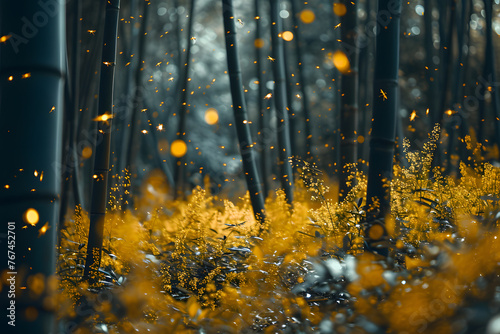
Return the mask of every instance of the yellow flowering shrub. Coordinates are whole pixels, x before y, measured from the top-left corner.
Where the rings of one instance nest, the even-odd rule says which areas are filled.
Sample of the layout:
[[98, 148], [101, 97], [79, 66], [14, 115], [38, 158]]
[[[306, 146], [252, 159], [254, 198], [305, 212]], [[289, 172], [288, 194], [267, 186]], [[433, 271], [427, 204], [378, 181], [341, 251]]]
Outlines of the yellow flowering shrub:
[[[348, 333], [453, 333], [474, 328], [474, 321], [466, 315], [484, 310], [486, 319], [481, 330], [500, 308], [500, 234], [498, 227], [500, 216], [500, 169], [486, 163], [472, 165], [460, 164], [460, 176], [444, 176], [439, 168], [433, 168], [432, 157], [438, 137], [437, 128], [421, 151], [411, 152], [406, 142], [408, 166], [395, 166], [391, 189], [391, 216], [387, 217], [389, 257], [385, 258], [363, 251], [363, 224], [367, 179], [361, 172], [353, 171], [351, 189], [342, 202], [334, 201], [327, 188], [339, 188], [326, 183], [321, 173], [313, 164], [297, 159], [293, 161], [299, 177], [293, 208], [287, 203], [284, 192], [280, 190], [266, 201], [266, 220], [262, 226], [255, 220], [248, 194], [236, 201], [218, 199], [198, 186], [186, 201], [168, 201], [165, 184], [154, 174], [142, 189], [149, 194], [135, 200], [138, 210], [121, 212], [118, 205], [107, 214], [99, 285], [91, 286], [81, 280], [85, 256], [89, 219], [79, 206], [61, 232], [58, 267], [61, 289], [59, 314], [63, 324], [77, 324], [80, 332], [223, 333]], [[153, 188], [147, 186], [148, 182], [156, 183]]]

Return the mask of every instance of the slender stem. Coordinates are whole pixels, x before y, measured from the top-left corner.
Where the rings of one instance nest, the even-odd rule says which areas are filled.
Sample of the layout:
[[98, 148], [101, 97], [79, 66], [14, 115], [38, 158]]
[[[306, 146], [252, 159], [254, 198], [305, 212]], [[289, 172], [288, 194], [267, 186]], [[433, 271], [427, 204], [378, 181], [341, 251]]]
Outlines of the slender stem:
[[281, 185], [285, 192], [287, 198], [287, 202], [291, 205], [293, 201], [293, 171], [289, 159], [291, 156], [291, 151], [289, 122], [287, 109], [285, 71], [283, 41], [281, 37], [282, 29], [282, 21], [279, 15], [280, 4], [280, 0], [270, 0], [271, 8], [271, 31], [274, 84], [274, 98], [278, 125], [277, 126], [280, 173], [280, 177]]
[[462, 134], [465, 119], [462, 114], [462, 110], [460, 106], [460, 98], [463, 94], [462, 93], [465, 73], [464, 68], [464, 54], [463, 49], [465, 38], [465, 28], [467, 24], [465, 20], [467, 11], [467, 0], [460, 1], [460, 9], [459, 16], [456, 22], [457, 44], [457, 60], [455, 64], [455, 79], [452, 88], [452, 96], [451, 105], [456, 113], [451, 116], [451, 120], [447, 128], [447, 132], [449, 136], [448, 141], [447, 152], [449, 157], [446, 167], [446, 174], [456, 173], [459, 165], [452, 160], [452, 155], [459, 153], [461, 145], [461, 141], [457, 142], [456, 138]]
[[[186, 119], [189, 112], [188, 105], [188, 82], [190, 81], [189, 74], [191, 59], [191, 48], [194, 40], [193, 31], [195, 0], [191, 0], [187, 38], [186, 56], [183, 64], [184, 68], [180, 68], [181, 77], [180, 81], [182, 84], [181, 90], [179, 93], [180, 97], [178, 103], [178, 114], [179, 120], [177, 134], [177, 139], [184, 141], [187, 146], [186, 125]], [[185, 155], [176, 159], [174, 171], [174, 177], [176, 186], [175, 189], [174, 198], [184, 198], [185, 194], [184, 193], [186, 185], [186, 180]]]
[[77, 116], [79, 112], [80, 75], [79, 71], [80, 61], [80, 27], [81, 23], [79, 19], [81, 12], [81, 4], [80, 0], [74, 0], [72, 8], [73, 12], [72, 37], [71, 52], [72, 56], [69, 68], [66, 69], [67, 73], [66, 86], [70, 86], [69, 103], [66, 103], [67, 109], [66, 114], [68, 119], [64, 122], [67, 124], [67, 151], [63, 160], [66, 162], [66, 175], [63, 175], [63, 187], [61, 203], [60, 219], [59, 228], [64, 227], [64, 221], [69, 199], [69, 185], [71, 181], [72, 187], [72, 192], [74, 199], [74, 205], [82, 205], [81, 187], [79, 181], [79, 161], [78, 148], [76, 140], [76, 136]]
[[[135, 96], [135, 92], [132, 92], [133, 88], [135, 71], [134, 71], [132, 66], [126, 66], [126, 79], [124, 87], [124, 90], [126, 98], [126, 105], [124, 109], [125, 115], [121, 125], [122, 129], [121, 134], [120, 143], [128, 143], [131, 136], [132, 119], [133, 117], [135, 107], [134, 103]], [[130, 42], [124, 45], [127, 58], [136, 54], [137, 44], [139, 32], [139, 29], [135, 23], [125, 26], [130, 26]], [[128, 168], [128, 156], [129, 144], [119, 145], [120, 151], [120, 155], [119, 172], [122, 172]], [[134, 17], [138, 17], [137, 10], [137, 4], [138, 0], [131, 0], [129, 8], [129, 16]], [[135, 59], [139, 59], [139, 57], [134, 57]]]
[[352, 187], [348, 179], [351, 172], [351, 168], [357, 161], [357, 133], [358, 111], [358, 60], [357, 35], [356, 31], [357, 25], [357, 7], [356, 3], [349, 0], [344, 0], [340, 2], [346, 6], [346, 14], [341, 17], [341, 38], [342, 42], [341, 46], [343, 51], [349, 60], [350, 66], [349, 70], [342, 73], [341, 82], [340, 136], [341, 140], [340, 154], [341, 170], [341, 178], [339, 184], [339, 198], [343, 199]]
[[[370, 149], [367, 194], [367, 226], [365, 233], [368, 246], [368, 250], [387, 255], [387, 248], [375, 248], [374, 243], [384, 238], [387, 234], [383, 220], [390, 212], [390, 196], [389, 189], [386, 185], [392, 177], [397, 111], [398, 91], [399, 51], [401, 0], [380, 0], [378, 4], [377, 22], [380, 23], [376, 40], [376, 58], [375, 63], [372, 130], [370, 142]], [[390, 11], [390, 18], [385, 14]]]
[[[493, 43], [493, 30], [492, 26], [493, 8], [493, 0], [484, 0], [486, 19], [486, 36], [485, 75], [490, 87], [493, 87], [497, 82], [496, 78], [495, 51]], [[494, 141], [500, 148], [500, 95], [498, 87], [494, 87], [491, 92], [492, 96], [492, 104], [491, 102], [493, 120], [495, 133]]]
[[[149, 6], [147, 2], [143, 1], [143, 8], [142, 22], [140, 28], [138, 54], [138, 62], [136, 65], [134, 81], [135, 81], [135, 86], [133, 102], [130, 116], [130, 131], [128, 135], [126, 147], [127, 151], [126, 156], [125, 168], [132, 172], [132, 163], [134, 160], [135, 156], [140, 140], [137, 140], [137, 131], [136, 129], [138, 121], [138, 116], [141, 111], [143, 103], [143, 91], [144, 87], [142, 86], [144, 69], [144, 65], [146, 42], [147, 25], [149, 10]], [[124, 204], [131, 204], [132, 198], [129, 195]]]
[[260, 140], [259, 144], [260, 148], [260, 170], [262, 177], [262, 185], [265, 198], [268, 195], [270, 188], [268, 180], [268, 176], [270, 175], [269, 154], [266, 132], [268, 128], [268, 122], [269, 116], [266, 111], [264, 101], [265, 95], [264, 69], [262, 49], [264, 45], [261, 18], [261, 11], [260, 6], [261, 0], [254, 0], [255, 13], [256, 21], [255, 50], [257, 77], [259, 83], [258, 86], [258, 104], [259, 118], [259, 132]]
[[436, 107], [435, 90], [436, 80], [436, 74], [435, 67], [433, 59], [434, 55], [434, 40], [433, 35], [432, 0], [424, 0], [424, 28], [425, 32], [424, 35], [424, 39], [426, 58], [426, 66], [427, 96], [427, 107], [429, 110], [429, 115], [432, 116], [428, 118], [429, 122], [429, 132], [433, 129], [434, 125], [432, 115], [436, 114], [435, 113]]
[[255, 145], [252, 139], [248, 119], [248, 115], [244, 96], [242, 78], [239, 59], [236, 35], [236, 27], [232, 0], [223, 0], [222, 3], [227, 59], [228, 69], [236, 128], [246, 181], [255, 217], [257, 221], [264, 222], [265, 218], [264, 203], [264, 197], [261, 188], [260, 178], [257, 169], [254, 148]]
[[107, 0], [106, 9], [101, 66], [99, 96], [97, 126], [95, 152], [94, 170], [92, 186], [92, 197], [90, 215], [90, 223], [85, 266], [83, 279], [91, 281], [95, 278], [95, 274], [100, 266], [102, 251], [104, 224], [106, 209], [108, 188], [107, 184], [109, 169], [110, 152], [111, 130], [111, 120], [113, 116], [113, 93], [116, 56], [117, 32], [120, 4], [120, 0]]
[[[440, 64], [442, 64], [440, 82], [440, 90], [439, 109], [432, 115], [434, 124], [439, 124], [442, 130], [443, 127], [445, 111], [448, 99], [448, 89], [450, 85], [451, 59], [453, 44], [452, 38], [456, 27], [454, 23], [456, 14], [456, 0], [449, 0], [449, 17], [447, 17], [447, 9], [446, 2], [444, 1], [439, 2], [441, 8], [439, 25], [440, 23], [440, 36], [442, 39], [442, 43], [440, 43], [440, 51], [441, 55]], [[438, 145], [434, 155], [433, 166], [441, 166], [445, 158], [443, 150]], [[446, 33], [445, 27], [449, 27]]]
[[311, 118], [309, 108], [309, 97], [306, 91], [306, 79], [304, 73], [302, 47], [298, 16], [299, 15], [298, 0], [291, 0], [292, 20], [296, 54], [297, 66], [298, 79], [302, 102], [302, 113], [305, 121], [304, 125], [305, 147], [306, 145], [305, 154], [307, 158], [311, 158], [311, 151], [313, 144], [311, 126]]

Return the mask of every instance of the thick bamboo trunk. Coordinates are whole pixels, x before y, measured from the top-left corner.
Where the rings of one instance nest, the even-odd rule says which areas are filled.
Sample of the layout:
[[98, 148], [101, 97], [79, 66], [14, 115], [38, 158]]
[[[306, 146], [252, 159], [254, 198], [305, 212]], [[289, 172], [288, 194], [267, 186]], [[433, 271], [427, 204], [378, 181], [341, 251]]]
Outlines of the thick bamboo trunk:
[[[0, 270], [9, 281], [0, 292], [0, 306], [3, 314], [0, 329], [0, 333], [53, 333], [54, 310], [43, 301], [49, 294], [49, 280], [55, 279], [56, 245], [56, 236], [60, 206], [60, 191], [62, 166], [62, 123], [64, 108], [63, 100], [65, 51], [65, 31], [64, 26], [65, 8], [62, 2], [42, 2], [34, 0], [20, 1], [0, 1], [0, 36], [7, 39], [0, 47], [0, 152], [3, 162], [0, 166], [0, 247], [3, 258], [0, 264]], [[34, 285], [27, 282], [36, 282], [36, 288], [42, 287], [41, 291], [34, 291]], [[36, 317], [29, 319], [36, 312]]]

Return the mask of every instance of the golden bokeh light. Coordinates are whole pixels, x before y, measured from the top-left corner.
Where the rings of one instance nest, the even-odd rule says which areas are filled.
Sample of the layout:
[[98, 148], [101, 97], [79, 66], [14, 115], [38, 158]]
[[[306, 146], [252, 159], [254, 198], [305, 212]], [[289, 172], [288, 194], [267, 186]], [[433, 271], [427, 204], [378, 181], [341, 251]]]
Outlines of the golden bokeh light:
[[87, 159], [91, 157], [92, 155], [92, 148], [89, 146], [87, 146], [82, 149], [81, 155], [83, 159]]
[[357, 137], [357, 139], [358, 143], [362, 144], [366, 141], [365, 140], [364, 136], [360, 135]]
[[308, 9], [304, 9], [304, 10], [300, 12], [300, 19], [303, 23], [308, 24], [312, 23], [315, 19], [315, 15], [313, 11]]
[[254, 42], [254, 46], [257, 48], [263, 48], [265, 44], [264, 40], [261, 38], [256, 38]]
[[349, 73], [350, 69], [350, 64], [349, 60], [345, 54], [345, 53], [339, 50], [333, 54], [333, 63], [336, 68], [343, 74]]
[[288, 41], [292, 41], [294, 37], [293, 33], [290, 31], [284, 31], [282, 34], [282, 36], [283, 40]]
[[343, 16], [346, 14], [347, 10], [346, 6], [344, 4], [340, 3], [334, 3], [333, 6], [333, 10], [335, 15], [339, 16]]
[[29, 224], [33, 226], [34, 226], [38, 223], [39, 219], [39, 214], [37, 210], [33, 208], [30, 208], [26, 210], [23, 216], [24, 221]]
[[384, 234], [384, 229], [381, 225], [377, 224], [374, 224], [369, 228], [368, 233], [369, 238], [373, 240], [377, 240], [382, 238]]
[[178, 158], [183, 157], [187, 152], [187, 147], [186, 143], [182, 140], [180, 139], [176, 139], [178, 140], [173, 141], [170, 148], [171, 155]]
[[207, 124], [212, 125], [216, 124], [218, 122], [219, 118], [219, 116], [217, 110], [214, 108], [208, 108], [205, 113], [205, 120]]

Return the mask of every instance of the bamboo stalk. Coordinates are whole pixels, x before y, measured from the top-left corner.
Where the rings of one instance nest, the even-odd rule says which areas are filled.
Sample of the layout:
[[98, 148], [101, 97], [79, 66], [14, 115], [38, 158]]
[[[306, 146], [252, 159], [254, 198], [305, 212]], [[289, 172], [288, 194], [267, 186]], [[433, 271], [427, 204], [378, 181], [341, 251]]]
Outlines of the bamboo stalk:
[[454, 154], [459, 154], [463, 143], [461, 141], [457, 141], [457, 137], [463, 138], [462, 134], [464, 133], [465, 119], [462, 114], [462, 109], [460, 105], [460, 100], [462, 95], [464, 79], [465, 79], [464, 58], [463, 48], [465, 39], [465, 28], [467, 25], [466, 16], [467, 18], [467, 6], [468, 0], [459, 1], [460, 7], [459, 17], [456, 22], [457, 44], [457, 60], [455, 64], [455, 69], [454, 73], [456, 77], [452, 89], [452, 95], [451, 105], [456, 113], [450, 117], [452, 118], [447, 130], [449, 136], [448, 141], [447, 152], [449, 157], [446, 167], [446, 174], [449, 175], [453, 173], [456, 175], [459, 166], [450, 158]]
[[[1, 291], [0, 306], [3, 311], [3, 318], [0, 324], [0, 333], [54, 333], [54, 309], [43, 301], [54, 298], [48, 285], [55, 276], [56, 253], [56, 239], [60, 208], [62, 152], [62, 124], [64, 108], [63, 93], [64, 88], [66, 39], [65, 32], [65, 9], [62, 2], [47, 3], [33, 0], [28, 1], [0, 1], [0, 36], [6, 39], [1, 46], [0, 61], [0, 152], [3, 162], [0, 166], [0, 215], [2, 222], [0, 249], [4, 257], [0, 264], [0, 270], [9, 283], [15, 286], [15, 297], [9, 297], [7, 284]], [[8, 316], [13, 314], [8, 308], [15, 302], [14, 319]], [[36, 281], [38, 289], [34, 290], [33, 284], [27, 284]], [[28, 317], [34, 312], [38, 314], [36, 318]]]
[[297, 65], [297, 70], [300, 92], [302, 100], [302, 113], [305, 121], [304, 125], [305, 147], [305, 154], [306, 158], [310, 159], [312, 155], [311, 151], [313, 144], [311, 126], [311, 119], [309, 108], [309, 97], [306, 91], [306, 81], [303, 69], [303, 58], [298, 16], [299, 15], [298, 10], [299, 10], [297, 2], [299, 0], [291, 0], [292, 21]]
[[108, 0], [106, 6], [106, 11], [102, 51], [99, 96], [96, 139], [95, 146], [95, 152], [94, 171], [92, 185], [92, 196], [90, 214], [90, 223], [84, 274], [83, 279], [90, 281], [95, 280], [95, 275], [100, 266], [102, 251], [103, 236], [108, 190], [107, 184], [109, 169], [110, 152], [111, 130], [111, 122], [113, 115], [113, 93], [116, 56], [117, 32], [120, 4], [120, 0]]
[[[70, 164], [71, 148], [70, 131], [72, 114], [71, 105], [72, 103], [70, 82], [71, 78], [68, 72], [68, 57], [66, 53], [65, 66], [65, 74], [66, 72], [64, 91], [64, 109], [63, 116], [62, 145], [63, 149], [62, 154], [62, 160], [61, 179], [62, 187], [60, 193], [61, 197], [59, 217], [59, 221], [57, 227], [59, 232], [64, 225], [65, 217], [68, 208], [71, 177], [72, 173]], [[59, 233], [57, 237], [59, 246], [60, 237]]]
[[[135, 81], [134, 78], [136, 74], [131, 65], [126, 68], [126, 79], [124, 87], [124, 91], [126, 96], [126, 106], [124, 111], [125, 115], [122, 119], [120, 141], [121, 145], [118, 146], [120, 152], [119, 159], [119, 172], [125, 171], [128, 167], [127, 163], [128, 155], [128, 145], [122, 143], [128, 143], [131, 133], [130, 129], [135, 106], [134, 104], [135, 92], [133, 92], [133, 85]], [[136, 54], [137, 46], [139, 38], [138, 38], [140, 27], [138, 28], [136, 24], [132, 24], [130, 28], [130, 39], [129, 43], [126, 43], [126, 39], [123, 40], [126, 54], [129, 57]], [[128, 16], [133, 17], [138, 17], [137, 8], [137, 2], [140, 0], [131, 0], [130, 3]], [[139, 57], [134, 58], [139, 60]], [[125, 30], [125, 27], [121, 28]]]
[[270, 0], [271, 8], [271, 31], [273, 72], [274, 78], [274, 97], [277, 120], [277, 127], [280, 173], [281, 186], [284, 190], [288, 203], [292, 205], [293, 199], [293, 171], [289, 159], [291, 156], [291, 151], [289, 122], [287, 109], [285, 72], [284, 57], [283, 41], [280, 34], [282, 33], [282, 21], [279, 15], [279, 10], [280, 0]]
[[66, 69], [67, 71], [66, 85], [69, 86], [70, 93], [65, 114], [68, 118], [66, 123], [68, 131], [67, 138], [67, 151], [62, 161], [67, 165], [63, 172], [67, 172], [63, 176], [63, 186], [61, 206], [59, 228], [63, 227], [66, 212], [69, 200], [69, 185], [72, 184], [72, 192], [75, 206], [82, 204], [81, 188], [79, 182], [79, 169], [78, 162], [79, 160], [77, 148], [76, 137], [77, 116], [79, 112], [79, 95], [80, 77], [79, 73], [80, 59], [80, 38], [81, 24], [79, 18], [81, 15], [81, 4], [80, 0], [74, 0], [72, 8], [74, 20], [72, 26], [72, 42], [71, 46], [72, 52], [72, 57], [69, 68]]
[[[196, 1], [195, 0], [191, 0], [187, 38], [186, 56], [183, 63], [184, 69], [180, 68], [181, 77], [180, 81], [182, 84], [181, 90], [179, 93], [180, 97], [178, 101], [178, 109], [179, 123], [178, 121], [177, 139], [184, 141], [187, 146], [186, 127], [186, 119], [189, 112], [188, 107], [188, 93], [189, 73], [191, 61], [191, 47], [193, 43], [192, 39], [193, 37], [194, 10]], [[176, 159], [174, 171], [175, 189], [174, 198], [179, 199], [177, 198], [183, 199], [185, 195], [184, 193], [186, 185], [186, 180], [185, 155]]]
[[[384, 219], [390, 212], [390, 197], [389, 188], [384, 185], [392, 178], [397, 111], [398, 91], [399, 52], [401, 0], [380, 0], [378, 4], [377, 22], [379, 22], [376, 40], [376, 56], [375, 63], [372, 130], [370, 144], [369, 164], [367, 194], [367, 211], [365, 235], [368, 250], [387, 256], [387, 247], [378, 248], [376, 244], [387, 236]], [[390, 17], [385, 14], [389, 11]]]
[[[440, 54], [441, 52], [440, 64], [441, 68], [440, 85], [439, 109], [432, 115], [434, 124], [439, 124], [442, 130], [443, 129], [445, 112], [448, 100], [448, 92], [450, 84], [451, 61], [451, 57], [453, 52], [453, 35], [456, 28], [455, 24], [456, 14], [456, 7], [455, 0], [449, 0], [449, 17], [446, 16], [447, 12], [446, 2], [442, 0], [439, 4], [441, 7], [439, 25], [440, 23], [440, 36], [442, 43], [440, 41]], [[444, 150], [438, 145], [433, 157], [433, 166], [441, 166], [446, 158], [444, 155]], [[449, 27], [447, 32], [444, 27]]]
[[70, 145], [75, 163], [72, 176], [72, 182], [75, 205], [82, 204], [81, 187], [79, 181], [78, 150], [75, 131], [76, 127], [77, 115], [79, 114], [80, 96], [80, 53], [81, 49], [80, 45], [81, 31], [81, 25], [80, 21], [81, 11], [81, 0], [74, 0], [73, 9], [73, 14], [75, 22], [73, 25], [73, 46], [72, 44], [73, 61], [71, 65], [72, 83], [71, 92], [72, 90], [72, 106], [73, 118], [70, 123]]
[[242, 79], [237, 45], [235, 20], [232, 0], [222, 0], [225, 37], [228, 69], [233, 103], [233, 109], [236, 128], [242, 160], [243, 168], [250, 197], [255, 217], [257, 221], [262, 223], [265, 219], [264, 196], [261, 189], [260, 177], [257, 170], [256, 161], [256, 157], [254, 149], [254, 143], [251, 136], [247, 110], [244, 96]]
[[341, 38], [342, 42], [341, 46], [349, 61], [350, 68], [342, 73], [341, 80], [341, 87], [340, 136], [341, 142], [340, 149], [341, 177], [339, 181], [339, 199], [343, 199], [352, 187], [349, 178], [353, 164], [357, 163], [357, 134], [358, 112], [358, 62], [357, 35], [356, 31], [357, 25], [357, 7], [356, 3], [349, 0], [344, 0], [340, 2], [346, 7], [346, 14], [341, 17]]
[[[134, 78], [135, 84], [134, 94], [132, 107], [130, 111], [130, 128], [128, 134], [126, 147], [125, 165], [127, 170], [132, 173], [132, 164], [135, 159], [137, 149], [140, 145], [140, 140], [138, 140], [137, 133], [138, 116], [141, 112], [143, 104], [143, 82], [144, 64], [146, 43], [147, 25], [149, 10], [148, 2], [144, 1], [143, 2], [142, 10], [143, 12], [139, 35], [138, 55], [138, 62], [136, 66]], [[124, 207], [133, 207], [133, 200], [132, 193], [128, 195], [124, 195]]]
[[264, 43], [261, 20], [261, 0], [254, 0], [255, 15], [256, 19], [255, 50], [257, 78], [259, 83], [258, 88], [257, 104], [259, 117], [260, 147], [260, 170], [262, 178], [262, 187], [265, 198], [269, 194], [270, 186], [269, 187], [268, 176], [271, 174], [269, 162], [269, 151], [267, 147], [265, 132], [268, 126], [268, 116], [264, 105], [265, 91], [263, 55], [262, 50]]
[[[365, 42], [365, 47], [361, 48], [359, 55], [358, 64], [359, 67], [358, 72], [358, 85], [359, 107], [358, 114], [359, 118], [358, 123], [358, 133], [365, 139], [367, 136], [369, 126], [368, 122], [370, 118], [369, 108], [371, 99], [372, 86], [368, 84], [370, 83], [373, 68], [371, 55], [373, 51], [372, 37], [364, 36]], [[362, 143], [358, 142], [358, 161], [361, 159], [367, 162], [369, 153], [367, 142]], [[365, 6], [366, 16], [364, 21], [362, 23], [365, 30], [373, 20], [371, 6], [371, 1], [366, 1]], [[360, 170], [366, 171], [366, 164], [357, 165]]]
[[429, 124], [428, 124], [430, 132], [434, 126], [433, 120], [433, 116], [436, 111], [435, 85], [437, 81], [436, 78], [435, 65], [433, 59], [435, 53], [433, 33], [432, 24], [433, 26], [432, 11], [433, 7], [432, 4], [432, 0], [424, 0], [424, 31], [424, 41], [426, 57], [426, 68], [427, 94], [427, 107], [429, 110], [429, 115], [432, 116], [428, 118]]
[[[485, 69], [484, 74], [491, 87], [497, 83], [496, 77], [495, 52], [493, 42], [493, 31], [492, 27], [493, 7], [493, 0], [484, 0], [485, 11], [486, 15], [486, 38], [485, 61]], [[498, 88], [493, 88], [491, 92], [492, 96], [491, 104], [494, 129], [494, 141], [500, 148], [500, 94]]]

